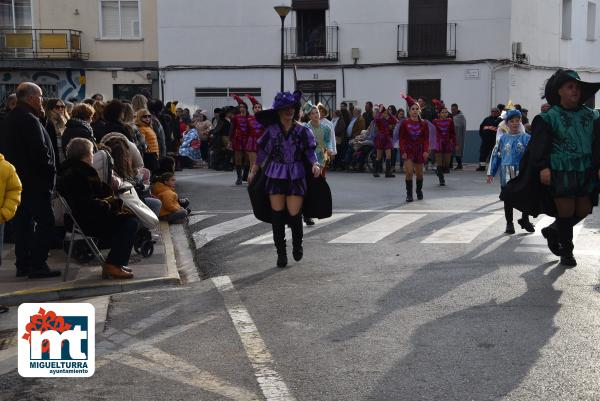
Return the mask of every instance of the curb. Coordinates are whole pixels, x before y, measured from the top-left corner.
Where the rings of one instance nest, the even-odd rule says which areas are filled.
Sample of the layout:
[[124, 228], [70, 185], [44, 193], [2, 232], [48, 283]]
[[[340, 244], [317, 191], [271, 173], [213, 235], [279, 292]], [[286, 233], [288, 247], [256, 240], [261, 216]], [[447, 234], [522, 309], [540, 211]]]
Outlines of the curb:
[[165, 255], [167, 270], [167, 275], [162, 277], [132, 281], [123, 280], [114, 282], [106, 282], [106, 284], [90, 284], [77, 286], [75, 283], [66, 283], [58, 285], [54, 287], [38, 289], [16, 291], [10, 293], [0, 294], [0, 304], [12, 306], [27, 302], [46, 302], [99, 296], [131, 291], [153, 287], [168, 285], [181, 285], [181, 279], [177, 267], [173, 244], [168, 223], [161, 221], [160, 226], [161, 236], [163, 240], [165, 248]]

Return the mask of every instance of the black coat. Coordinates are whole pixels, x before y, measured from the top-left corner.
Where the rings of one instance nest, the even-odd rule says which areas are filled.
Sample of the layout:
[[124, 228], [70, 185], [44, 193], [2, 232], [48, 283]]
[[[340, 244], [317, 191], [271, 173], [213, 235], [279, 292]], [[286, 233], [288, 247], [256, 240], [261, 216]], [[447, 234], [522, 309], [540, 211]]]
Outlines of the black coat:
[[91, 126], [93, 130], [94, 136], [96, 140], [96, 141], [100, 141], [101, 137], [106, 134], [105, 127], [106, 125], [106, 121], [101, 118], [91, 123]]
[[94, 137], [93, 132], [90, 128], [83, 124], [77, 119], [70, 119], [67, 123], [64, 131], [62, 137], [62, 147], [66, 157], [66, 152], [67, 146], [70, 141], [75, 138], [82, 138], [90, 140], [94, 145], [94, 149], [96, 150], [95, 138]]
[[72, 211], [75, 219], [85, 234], [104, 239], [110, 238], [114, 233], [115, 228], [121, 220], [133, 217], [132, 215], [123, 211], [122, 206], [122, 201], [114, 196], [112, 189], [106, 184], [102, 182], [96, 170], [85, 162], [71, 159], [64, 162], [61, 166], [62, 173], [57, 182], [57, 191], [64, 197]]
[[7, 161], [14, 165], [23, 185], [23, 193], [45, 193], [53, 190], [56, 172], [54, 152], [50, 137], [40, 121], [33, 113], [33, 109], [26, 105], [20, 103], [7, 117], [4, 122], [1, 138], [1, 151]]
[[[546, 168], [550, 168], [550, 156], [552, 148], [553, 134], [551, 127], [545, 122], [541, 116], [536, 116], [532, 123], [532, 136], [519, 166], [519, 175], [508, 182], [502, 190], [500, 197], [501, 200], [510, 202], [511, 206], [523, 212], [535, 217], [542, 213], [557, 218], [557, 210], [549, 187], [542, 184], [540, 180], [540, 171]], [[594, 174], [600, 169], [600, 118], [594, 121], [594, 139], [592, 153], [592, 159]], [[598, 191], [592, 195], [592, 202], [593, 206], [598, 206]]]
[[485, 125], [486, 126], [491, 126], [498, 127], [501, 122], [502, 122], [502, 118], [498, 117], [489, 116], [484, 119], [480, 125], [479, 135], [482, 136], [486, 134], [494, 136], [496, 135], [496, 131], [486, 129], [484, 130]]
[[104, 126], [104, 130], [101, 134], [96, 133], [96, 139], [99, 143], [103, 136], [107, 134], [112, 132], [116, 132], [120, 133], [124, 135], [129, 139], [133, 141], [132, 134], [130, 130], [128, 129], [126, 125], [120, 122], [106, 122]]

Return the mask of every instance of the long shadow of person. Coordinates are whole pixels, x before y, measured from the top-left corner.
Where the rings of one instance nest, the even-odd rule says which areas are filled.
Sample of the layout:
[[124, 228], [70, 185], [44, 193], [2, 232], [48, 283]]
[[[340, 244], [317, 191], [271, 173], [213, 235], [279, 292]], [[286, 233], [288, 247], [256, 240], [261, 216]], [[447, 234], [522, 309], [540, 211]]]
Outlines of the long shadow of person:
[[397, 310], [425, 303], [442, 296], [462, 285], [493, 272], [499, 268], [497, 261], [503, 259], [499, 256], [506, 252], [501, 249], [494, 249], [489, 252], [485, 252], [505, 236], [498, 236], [480, 244], [467, 254], [455, 259], [441, 262], [437, 261], [426, 265], [415, 271], [377, 300], [378, 308], [375, 312], [339, 328], [331, 333], [326, 337], [329, 341], [338, 342], [347, 341], [362, 334]]
[[418, 328], [411, 336], [412, 351], [398, 362], [379, 382], [375, 391], [366, 399], [373, 400], [493, 400], [502, 398], [518, 387], [539, 358], [540, 352], [557, 331], [553, 320], [560, 308], [559, 299], [562, 293], [552, 287], [554, 283], [565, 271], [558, 266], [545, 275], [545, 271], [555, 262], [549, 262], [521, 275], [527, 284], [527, 291], [521, 296], [500, 304], [493, 302], [477, 305], [439, 318]]

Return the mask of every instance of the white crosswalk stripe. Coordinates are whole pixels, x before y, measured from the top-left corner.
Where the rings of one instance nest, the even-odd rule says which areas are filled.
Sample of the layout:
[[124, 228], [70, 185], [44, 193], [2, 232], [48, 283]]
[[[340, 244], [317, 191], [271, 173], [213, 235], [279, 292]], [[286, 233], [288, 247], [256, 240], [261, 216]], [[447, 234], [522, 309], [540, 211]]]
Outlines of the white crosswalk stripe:
[[196, 232], [192, 235], [197, 250], [201, 248], [213, 240], [258, 224], [262, 221], [257, 220], [253, 214], [251, 214], [215, 225]]
[[213, 214], [209, 214], [205, 215], [195, 215], [189, 216], [188, 221], [188, 225], [192, 225], [212, 217], [213, 217], [217, 216]]
[[377, 220], [362, 226], [339, 237], [329, 242], [331, 243], [346, 244], [372, 244], [376, 243], [395, 232], [408, 225], [422, 218], [426, 214], [389, 214]]
[[487, 228], [492, 225], [497, 221], [502, 218], [502, 215], [494, 214], [474, 218], [469, 215], [465, 215], [459, 216], [457, 220], [449, 225], [437, 231], [422, 241], [422, 243], [435, 244], [451, 244], [470, 243], [482, 233]]
[[[334, 223], [340, 220], [353, 215], [354, 214], [348, 213], [334, 213], [331, 217], [323, 220], [317, 220], [316, 225], [304, 227], [304, 233], [305, 235], [319, 229]], [[273, 241], [272, 233], [270, 232], [260, 236], [241, 243], [241, 245], [271, 245]], [[291, 230], [288, 228], [286, 228], [286, 238], [291, 238]]]

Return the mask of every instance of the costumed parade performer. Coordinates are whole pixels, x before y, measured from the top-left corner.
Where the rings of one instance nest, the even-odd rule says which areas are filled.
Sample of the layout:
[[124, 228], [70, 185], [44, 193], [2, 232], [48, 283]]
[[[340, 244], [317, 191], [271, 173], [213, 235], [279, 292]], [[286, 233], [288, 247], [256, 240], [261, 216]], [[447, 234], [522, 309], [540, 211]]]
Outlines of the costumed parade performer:
[[453, 119], [449, 114], [448, 110], [445, 106], [441, 106], [439, 113], [439, 118], [434, 119], [432, 122], [435, 128], [435, 134], [434, 145], [435, 153], [436, 171], [439, 181], [439, 186], [445, 186], [445, 179], [444, 174], [449, 171], [452, 155], [456, 147], [456, 134]]
[[[301, 92], [283, 92], [277, 94], [271, 109], [258, 112], [255, 119], [265, 128], [263, 136], [258, 140], [258, 148], [257, 159], [250, 172], [249, 178], [250, 190], [256, 185], [259, 192], [264, 191], [270, 208], [268, 219], [271, 221], [274, 241], [277, 252], [277, 266], [281, 268], [286, 267], [288, 262], [286, 249], [285, 230], [286, 222], [290, 226], [292, 233], [293, 257], [297, 262], [303, 258], [303, 234], [302, 213], [308, 214], [307, 209], [303, 210], [303, 203], [307, 194], [307, 173], [318, 178], [322, 173], [315, 153], [316, 145], [315, 138], [311, 130], [296, 121], [300, 110]], [[263, 175], [253, 183], [259, 170]], [[253, 206], [256, 215], [255, 203]]]
[[403, 121], [400, 128], [400, 151], [404, 162], [406, 192], [407, 192], [406, 202], [413, 202], [413, 174], [416, 174], [416, 192], [418, 200], [423, 200], [423, 194], [422, 190], [423, 184], [423, 174], [424, 164], [429, 155], [429, 126], [420, 116], [421, 110], [419, 104], [414, 101], [410, 96], [405, 96], [409, 109], [408, 118]]
[[314, 136], [316, 141], [316, 150], [315, 150], [318, 163], [322, 166], [322, 175], [325, 176], [327, 170], [330, 162], [330, 158], [333, 151], [331, 139], [332, 133], [327, 125], [321, 123], [320, 118], [319, 108], [308, 101], [303, 108], [304, 113], [309, 117], [309, 121], [304, 125], [310, 129]]
[[238, 104], [239, 114], [232, 117], [231, 122], [232, 126], [231, 129], [230, 142], [234, 155], [235, 167], [237, 178], [235, 184], [238, 185], [242, 185], [243, 178], [243, 174], [242, 170], [246, 168], [245, 166], [247, 161], [245, 156], [248, 148], [248, 142], [251, 136], [251, 122], [249, 118], [248, 107], [246, 103], [238, 95], [232, 95]]
[[[525, 130], [521, 122], [522, 114], [517, 110], [509, 110], [505, 115], [504, 119], [508, 132], [503, 131], [491, 154], [490, 162], [488, 163], [487, 182], [491, 184], [496, 173], [500, 170], [501, 187], [505, 187], [508, 182], [519, 174], [519, 165], [531, 137]], [[513, 222], [513, 207], [509, 201], [504, 201], [504, 207], [506, 222], [505, 234], [514, 234], [515, 230]], [[524, 212], [521, 219], [517, 221], [521, 228], [529, 232], [534, 232], [535, 228], [529, 220], [529, 216]]]
[[395, 115], [391, 115], [382, 103], [376, 112], [374, 121], [376, 128], [376, 134], [374, 143], [376, 151], [376, 158], [373, 176], [378, 178], [380, 172], [383, 172], [382, 167], [382, 157], [385, 152], [386, 164], [385, 178], [392, 178], [396, 176], [391, 171], [391, 155], [393, 147], [393, 130], [398, 121]]
[[574, 267], [577, 263], [573, 255], [573, 227], [590, 214], [593, 206], [598, 206], [598, 198], [600, 174], [600, 121], [598, 112], [583, 105], [600, 89], [600, 83], [590, 83], [582, 81], [576, 71], [559, 69], [546, 83], [544, 95], [551, 108], [535, 117], [532, 124], [532, 136], [521, 164], [519, 177], [509, 182], [502, 192], [501, 199], [509, 202], [518, 209], [533, 216], [543, 213], [557, 218], [554, 224], [543, 229], [542, 233], [547, 240], [549, 249], [560, 257], [561, 265], [567, 268]]

